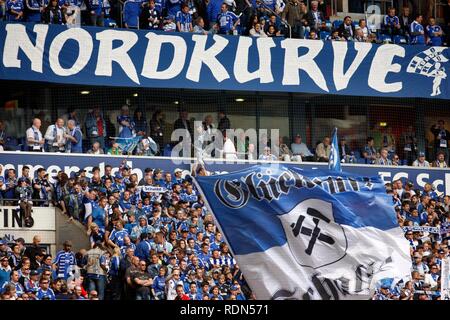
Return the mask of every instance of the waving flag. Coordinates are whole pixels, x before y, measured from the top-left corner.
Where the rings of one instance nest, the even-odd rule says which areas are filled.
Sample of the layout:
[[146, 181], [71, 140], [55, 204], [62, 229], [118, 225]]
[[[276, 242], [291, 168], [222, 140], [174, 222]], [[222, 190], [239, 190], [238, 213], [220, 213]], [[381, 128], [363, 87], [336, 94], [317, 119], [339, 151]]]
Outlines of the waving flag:
[[341, 171], [341, 167], [339, 149], [337, 134], [337, 128], [335, 128], [333, 133], [332, 140], [330, 157], [329, 162], [329, 169], [333, 171], [339, 172]]
[[127, 138], [115, 137], [111, 137], [111, 139], [114, 139], [119, 145], [119, 147], [123, 152], [128, 153], [132, 153], [133, 151], [142, 139], [142, 136], [138, 136], [134, 137]]
[[403, 279], [409, 277], [411, 264], [408, 244], [397, 222], [396, 215], [380, 177], [372, 178], [325, 170], [305, 170], [295, 167], [273, 166], [257, 166], [230, 174], [196, 177], [196, 183], [202, 192], [247, 281], [258, 299], [367, 299], [376, 287], [378, 281], [385, 278]]

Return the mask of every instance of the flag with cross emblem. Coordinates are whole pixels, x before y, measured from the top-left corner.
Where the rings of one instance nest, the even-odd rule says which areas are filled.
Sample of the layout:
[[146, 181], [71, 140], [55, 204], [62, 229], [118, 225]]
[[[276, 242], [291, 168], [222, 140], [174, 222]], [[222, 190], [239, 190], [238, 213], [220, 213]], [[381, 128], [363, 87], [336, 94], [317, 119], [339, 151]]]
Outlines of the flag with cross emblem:
[[407, 281], [410, 274], [411, 263], [408, 244], [398, 223], [392, 201], [387, 194], [382, 180], [378, 177], [366, 177], [333, 170], [311, 169], [307, 170], [292, 166], [273, 165], [269, 166], [255, 166], [238, 172], [196, 178], [195, 182], [207, 201], [207, 205], [214, 216], [247, 281], [258, 299], [367, 299], [374, 291], [378, 280], [388, 278]]

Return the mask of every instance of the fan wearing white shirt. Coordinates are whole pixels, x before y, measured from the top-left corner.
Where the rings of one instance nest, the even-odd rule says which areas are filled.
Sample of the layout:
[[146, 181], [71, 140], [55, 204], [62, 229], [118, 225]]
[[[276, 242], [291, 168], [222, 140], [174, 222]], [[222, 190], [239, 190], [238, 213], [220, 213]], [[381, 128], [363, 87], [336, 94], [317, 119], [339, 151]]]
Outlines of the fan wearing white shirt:
[[45, 140], [40, 130], [41, 124], [41, 120], [38, 118], [34, 118], [32, 124], [32, 125], [26, 132], [28, 150], [34, 152], [39, 152], [43, 151], [43, 145], [45, 144]]

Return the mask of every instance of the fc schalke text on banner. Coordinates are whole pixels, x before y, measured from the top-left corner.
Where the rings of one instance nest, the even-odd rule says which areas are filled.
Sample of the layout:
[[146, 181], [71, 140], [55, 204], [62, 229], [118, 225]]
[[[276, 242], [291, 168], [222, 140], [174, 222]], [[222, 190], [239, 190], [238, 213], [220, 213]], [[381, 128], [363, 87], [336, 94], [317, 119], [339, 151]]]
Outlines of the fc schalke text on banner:
[[304, 170], [296, 167], [270, 166], [256, 166], [236, 173], [196, 178], [197, 182], [203, 192], [253, 291], [258, 293], [258, 299], [367, 299], [378, 280], [392, 278], [397, 281], [408, 278], [411, 266], [409, 246], [398, 223], [381, 179], [372, 178], [325, 170]]
[[449, 52], [446, 47], [407, 46], [344, 42], [331, 42], [297, 39], [284, 39], [194, 35], [181, 33], [174, 35], [136, 30], [106, 30], [90, 27], [72, 28], [56, 25], [12, 24], [0, 23], [0, 79], [42, 81], [60, 83], [133, 87], [214, 89], [264, 91], [276, 91], [386, 97], [430, 97], [450, 99], [448, 71]]

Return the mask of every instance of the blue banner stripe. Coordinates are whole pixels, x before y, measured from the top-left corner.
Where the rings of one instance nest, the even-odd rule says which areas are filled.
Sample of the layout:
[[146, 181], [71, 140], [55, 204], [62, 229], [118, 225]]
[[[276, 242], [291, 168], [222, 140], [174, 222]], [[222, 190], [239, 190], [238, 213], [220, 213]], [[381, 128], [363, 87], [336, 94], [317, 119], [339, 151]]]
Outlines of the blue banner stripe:
[[448, 48], [440, 47], [386, 45], [363, 43], [322, 41], [316, 40], [238, 37], [234, 36], [207, 36], [184, 33], [169, 33], [139, 30], [107, 29], [93, 27], [73, 28], [57, 25], [47, 25], [0, 22], [0, 50], [2, 57], [0, 64], [0, 79], [37, 81], [73, 84], [159, 88], [217, 89], [230, 90], [292, 92], [387, 97], [413, 97], [450, 99], [449, 58]]

